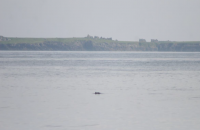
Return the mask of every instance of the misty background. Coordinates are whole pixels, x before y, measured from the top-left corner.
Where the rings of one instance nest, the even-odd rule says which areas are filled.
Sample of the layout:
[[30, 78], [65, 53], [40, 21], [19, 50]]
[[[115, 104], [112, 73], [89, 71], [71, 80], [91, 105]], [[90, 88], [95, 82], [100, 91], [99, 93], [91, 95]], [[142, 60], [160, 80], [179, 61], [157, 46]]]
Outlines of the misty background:
[[140, 38], [145, 38], [148, 42], [151, 39], [179, 41], [200, 41], [200, 1], [198, 0], [114, 0], [43, 0], [0, 0], [0, 35], [8, 37], [86, 37], [88, 34], [94, 36], [111, 37], [114, 39], [126, 41], [136, 41]]

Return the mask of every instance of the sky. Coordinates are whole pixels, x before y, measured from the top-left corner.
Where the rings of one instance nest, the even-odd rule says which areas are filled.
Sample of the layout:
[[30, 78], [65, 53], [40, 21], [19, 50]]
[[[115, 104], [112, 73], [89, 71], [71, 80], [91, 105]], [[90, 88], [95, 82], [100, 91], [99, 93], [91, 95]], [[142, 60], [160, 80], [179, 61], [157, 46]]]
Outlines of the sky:
[[151, 39], [157, 39], [160, 41], [170, 40], [171, 41], [200, 41], [200, 0], [0, 0], [0, 35], [7, 37], [60, 37], [64, 38], [75, 37], [84, 37], [88, 35], [103, 37], [111, 37], [114, 39], [125, 41], [136, 41], [142, 37], [148, 41]]

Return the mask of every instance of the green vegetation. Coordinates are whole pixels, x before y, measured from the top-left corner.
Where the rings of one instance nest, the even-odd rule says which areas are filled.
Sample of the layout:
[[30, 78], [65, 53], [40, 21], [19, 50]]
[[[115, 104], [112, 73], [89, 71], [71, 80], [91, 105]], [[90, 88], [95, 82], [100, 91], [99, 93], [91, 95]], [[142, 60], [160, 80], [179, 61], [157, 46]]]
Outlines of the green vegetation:
[[31, 44], [36, 43], [41, 43], [49, 41], [57, 42], [68, 43], [80, 41], [91, 41], [97, 43], [104, 43], [102, 42], [111, 43], [115, 42], [122, 43], [134, 43], [136, 42], [132, 42], [128, 41], [129, 42], [123, 41], [117, 41], [105, 39], [100, 39], [90, 38], [84, 37], [86, 38], [18, 38], [8, 37], [9, 40], [5, 41], [0, 41], [0, 43], [9, 44], [11, 44], [16, 43], [14, 44], [21, 43], [27, 43]]
[[122, 41], [112, 40], [112, 38], [104, 38], [96, 36], [93, 37], [88, 35], [87, 37], [81, 38], [22, 38], [6, 37], [0, 36], [0, 50], [53, 50], [74, 51], [196, 51], [200, 52], [200, 41], [183, 41], [179, 42], [175, 41], [167, 41], [145, 42], [140, 42], [126, 41]]
[[[39, 43], [50, 42], [54, 42], [71, 43], [83, 41], [92, 41], [94, 43], [117, 43], [132, 44], [137, 43], [139, 42], [126, 41], [122, 41], [112, 40], [112, 38], [106, 38], [95, 36], [94, 37], [89, 35], [86, 37], [80, 38], [76, 37], [70, 38], [26, 38], [10, 37], [6, 37], [8, 39], [6, 40], [1, 41], [0, 39], [0, 43], [5, 44], [14, 44], [25, 43], [30, 44]], [[1, 37], [5, 39], [6, 38], [2, 36]]]

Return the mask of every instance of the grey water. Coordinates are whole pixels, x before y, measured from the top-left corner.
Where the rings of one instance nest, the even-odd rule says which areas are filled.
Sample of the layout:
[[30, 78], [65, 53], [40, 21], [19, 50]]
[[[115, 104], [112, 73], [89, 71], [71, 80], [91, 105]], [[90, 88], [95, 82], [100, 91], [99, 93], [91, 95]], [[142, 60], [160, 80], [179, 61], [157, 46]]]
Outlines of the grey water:
[[[171, 52], [88, 52], [36, 51], [0, 51], [0, 130], [84, 130], [177, 130], [200, 130], [200, 53], [195, 53], [183, 52], [179, 53]], [[104, 94], [95, 95], [94, 92], [100, 92]]]

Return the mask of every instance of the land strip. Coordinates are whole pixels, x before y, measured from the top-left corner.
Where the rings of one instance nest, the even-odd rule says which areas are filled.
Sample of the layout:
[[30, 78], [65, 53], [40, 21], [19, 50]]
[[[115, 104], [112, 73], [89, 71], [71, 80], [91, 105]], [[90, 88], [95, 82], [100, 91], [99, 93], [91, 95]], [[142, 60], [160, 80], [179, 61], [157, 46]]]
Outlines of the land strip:
[[20, 50], [29, 51], [27, 50], [36, 51], [162, 51], [183, 52], [200, 52], [200, 41], [161, 41], [150, 42], [128, 41], [122, 41], [112, 40], [112, 38], [87, 37], [81, 38], [20, 38], [6, 37], [0, 36], [0, 50]]

